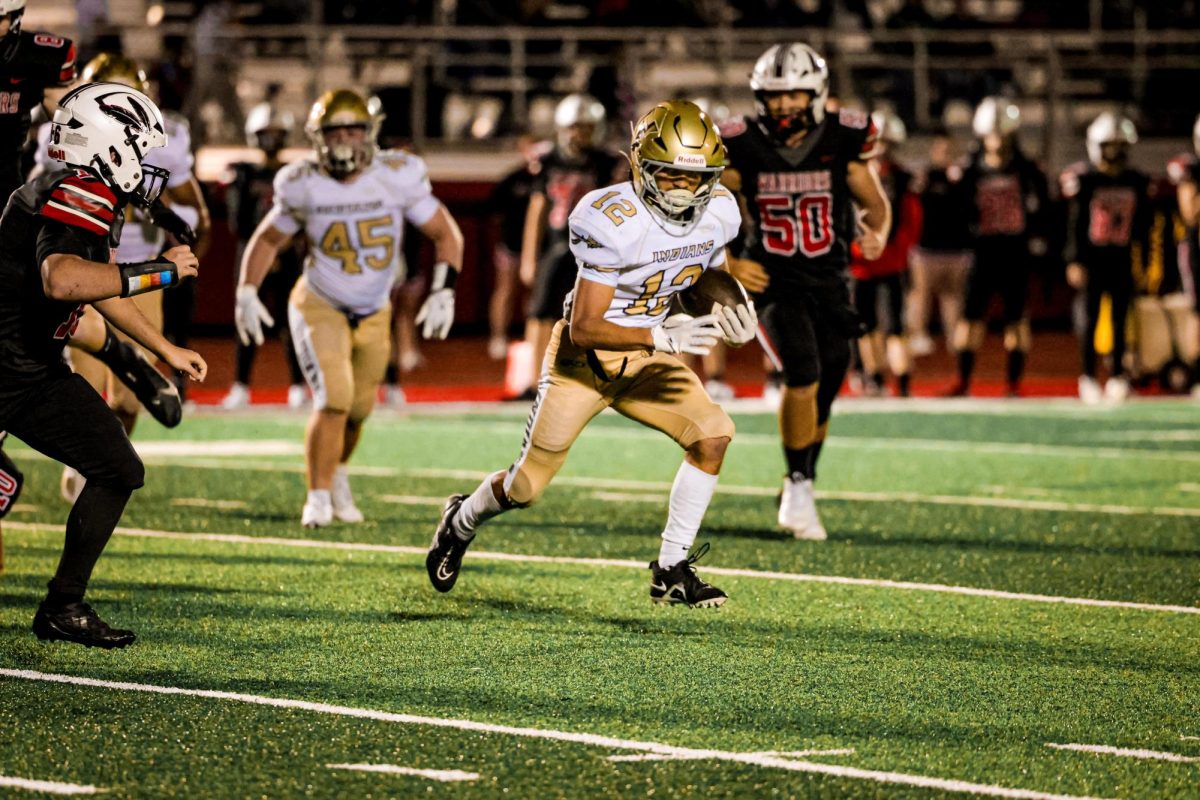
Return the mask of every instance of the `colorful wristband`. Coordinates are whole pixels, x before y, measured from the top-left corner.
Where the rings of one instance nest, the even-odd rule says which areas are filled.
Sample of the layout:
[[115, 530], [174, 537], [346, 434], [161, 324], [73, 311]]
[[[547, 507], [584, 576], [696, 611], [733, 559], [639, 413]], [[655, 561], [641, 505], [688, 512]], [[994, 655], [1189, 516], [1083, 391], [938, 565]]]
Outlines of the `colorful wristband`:
[[121, 297], [129, 297], [170, 287], [178, 281], [178, 268], [173, 262], [165, 260], [118, 264], [122, 282]]

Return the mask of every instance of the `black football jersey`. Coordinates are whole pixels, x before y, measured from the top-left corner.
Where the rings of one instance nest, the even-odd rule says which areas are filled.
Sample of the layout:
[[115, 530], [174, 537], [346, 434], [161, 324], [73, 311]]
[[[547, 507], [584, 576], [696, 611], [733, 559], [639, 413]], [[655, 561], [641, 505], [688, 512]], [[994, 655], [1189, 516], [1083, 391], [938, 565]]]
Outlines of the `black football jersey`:
[[962, 169], [956, 165], [948, 168], [930, 168], [924, 175], [917, 188], [922, 208], [924, 223], [919, 244], [925, 250], [941, 252], [965, 251], [971, 247], [972, 199], [966, 195], [962, 181]]
[[857, 233], [855, 213], [847, 180], [849, 163], [870, 161], [876, 150], [876, 131], [868, 115], [858, 111], [846, 110], [828, 116], [795, 148], [779, 147], [753, 119], [735, 118], [721, 124], [722, 137], [727, 148], [729, 166], [741, 175], [741, 189], [751, 221], [745, 228], [745, 256], [762, 263], [771, 276], [772, 284], [781, 288], [822, 286], [845, 282], [850, 246]]
[[1003, 167], [993, 168], [986, 164], [982, 153], [976, 153], [964, 171], [962, 181], [963, 191], [971, 204], [971, 231], [976, 240], [976, 247], [987, 247], [991, 241], [1002, 240], [1027, 242], [1030, 237], [1043, 235], [1048, 207], [1048, 188], [1045, 176], [1036, 165], [1017, 150]]
[[511, 253], [519, 253], [522, 247], [525, 219], [536, 176], [529, 165], [524, 164], [506, 175], [495, 187], [488, 201], [489, 210], [500, 217], [500, 240]]
[[74, 332], [84, 305], [50, 299], [44, 292], [40, 264], [51, 254], [72, 254], [93, 262], [108, 263], [118, 243], [123, 219], [123, 205], [106, 185], [85, 171], [65, 169], [45, 173], [21, 187], [12, 195], [0, 221], [0, 396], [15, 394], [66, 369], [62, 361], [62, 348]]
[[546, 234], [543, 249], [548, 250], [552, 246], [560, 245], [565, 249], [568, 245], [568, 219], [571, 212], [582, 197], [593, 190], [613, 183], [620, 163], [619, 156], [599, 149], [589, 149], [578, 159], [566, 160], [556, 148], [540, 160], [540, 170], [533, 179], [532, 190], [544, 194], [547, 201]]
[[272, 208], [274, 197], [273, 181], [280, 167], [240, 162], [231, 165], [232, 177], [226, 195], [228, 217], [234, 232], [242, 242], [248, 240], [260, 222]]
[[19, 163], [20, 151], [26, 140], [31, 123], [32, 111], [43, 102], [45, 89], [69, 85], [76, 78], [76, 47], [70, 39], [45, 33], [21, 31], [0, 40], [0, 184], [1, 202], [22, 183]]
[[1079, 164], [1065, 170], [1062, 176], [1062, 193], [1069, 204], [1067, 238], [1064, 256], [1067, 262], [1080, 262], [1086, 265], [1115, 259], [1129, 263], [1132, 244], [1145, 240], [1153, 214], [1149, 196], [1149, 179], [1145, 174], [1129, 168], [1112, 177], [1090, 167]]

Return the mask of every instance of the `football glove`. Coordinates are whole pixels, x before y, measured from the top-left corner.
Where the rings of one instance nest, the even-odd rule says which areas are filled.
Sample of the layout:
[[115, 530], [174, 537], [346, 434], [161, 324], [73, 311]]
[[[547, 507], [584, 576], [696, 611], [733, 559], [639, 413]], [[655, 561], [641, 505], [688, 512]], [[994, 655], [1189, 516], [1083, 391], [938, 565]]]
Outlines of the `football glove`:
[[711, 314], [695, 317], [684, 314], [676, 314], [669, 317], [660, 325], [652, 329], [653, 344], [656, 350], [677, 354], [684, 353], [699, 355], [707, 355], [723, 333], [717, 322], [717, 315]]
[[713, 313], [722, 332], [725, 343], [732, 347], [740, 347], [755, 339], [758, 323], [755, 307], [752, 301], [748, 301], [735, 307], [730, 307], [714, 304]]
[[152, 204], [149, 209], [150, 218], [152, 223], [174, 237], [180, 243], [193, 248], [197, 242], [197, 236], [193, 229], [186, 221], [167, 206], [159, 199]]
[[273, 328], [275, 321], [258, 296], [258, 287], [247, 284], [238, 287], [236, 291], [235, 316], [235, 323], [239, 338], [244, 346], [248, 346], [252, 343], [259, 346], [264, 342], [263, 324]]
[[426, 339], [446, 339], [454, 321], [455, 311], [455, 292], [454, 287], [459, 273], [446, 262], [438, 262], [434, 267], [430, 294], [423, 304], [415, 320], [417, 324], [422, 326], [422, 336]]

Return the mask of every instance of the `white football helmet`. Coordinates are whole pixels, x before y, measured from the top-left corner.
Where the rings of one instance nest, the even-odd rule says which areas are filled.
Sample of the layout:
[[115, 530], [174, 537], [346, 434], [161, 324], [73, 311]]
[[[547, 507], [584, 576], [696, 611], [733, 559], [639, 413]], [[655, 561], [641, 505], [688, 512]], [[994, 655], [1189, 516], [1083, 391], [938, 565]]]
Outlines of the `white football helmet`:
[[[264, 101], [254, 106], [247, 115], [244, 128], [247, 144], [252, 147], [260, 147], [264, 149], [281, 149], [294, 128], [295, 119], [292, 113], [280, 109], [269, 102]], [[274, 141], [264, 142], [265, 138], [270, 136], [274, 131]]]
[[1137, 143], [1138, 136], [1135, 124], [1132, 120], [1120, 113], [1108, 111], [1102, 113], [1088, 126], [1086, 134], [1086, 147], [1089, 160], [1098, 169], [1103, 161], [1103, 145], [1114, 143], [1127, 147]]
[[163, 117], [157, 106], [143, 93], [116, 83], [90, 83], [73, 90], [63, 98], [53, 116], [48, 153], [51, 158], [94, 172], [110, 188], [140, 205], [149, 206], [159, 197], [170, 173], [164, 169], [142, 164], [143, 158], [153, 149], [163, 147], [168, 143]]
[[575, 93], [566, 96], [557, 104], [554, 115], [554, 123], [557, 130], [556, 138], [560, 150], [571, 156], [578, 155], [576, 151], [578, 142], [573, 140], [569, 130], [578, 125], [592, 125], [591, 139], [586, 143], [593, 147], [599, 147], [605, 139], [604, 125], [606, 118], [606, 112], [603, 105], [595, 98], [587, 94]]
[[1193, 128], [1193, 144], [1194, 150], [1199, 157], [1200, 155], [1200, 115], [1198, 115]]
[[0, 0], [0, 16], [13, 15], [13, 18], [9, 30], [10, 35], [20, 32], [21, 22], [26, 6], [26, 0]]
[[973, 121], [973, 130], [976, 136], [981, 139], [990, 134], [1006, 137], [1017, 132], [1020, 126], [1020, 111], [1017, 105], [1007, 98], [994, 96], [985, 98], [976, 109]]
[[881, 109], [872, 112], [871, 119], [878, 132], [878, 138], [882, 141], [895, 145], [903, 144], [907, 138], [907, 130], [903, 120], [891, 111]]
[[[750, 75], [750, 86], [756, 97], [756, 106], [759, 122], [775, 137], [784, 139], [802, 129], [820, 124], [824, 120], [829, 91], [829, 71], [825, 61], [811, 46], [802, 43], [772, 46], [758, 58]], [[782, 118], [775, 118], [770, 114], [765, 101], [765, 93], [806, 91], [811, 94], [812, 100], [806, 112]]]

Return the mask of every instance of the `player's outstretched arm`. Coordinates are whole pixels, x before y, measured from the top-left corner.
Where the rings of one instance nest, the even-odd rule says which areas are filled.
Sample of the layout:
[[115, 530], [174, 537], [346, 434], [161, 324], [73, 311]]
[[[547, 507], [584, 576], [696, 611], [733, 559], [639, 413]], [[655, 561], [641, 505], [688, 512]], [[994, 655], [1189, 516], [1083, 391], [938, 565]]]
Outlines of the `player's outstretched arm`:
[[115, 297], [93, 303], [94, 308], [117, 328], [129, 336], [140, 345], [154, 353], [173, 368], [188, 374], [194, 380], [203, 382], [207, 371], [207, 365], [203, 358], [196, 352], [172, 345], [149, 321], [130, 297]]
[[890, 204], [882, 188], [877, 174], [871, 165], [863, 162], [850, 162], [847, 171], [847, 183], [856, 202], [863, 212], [861, 220], [862, 232], [858, 239], [867, 260], [874, 260], [880, 257], [887, 242], [892, 222], [892, 216]]
[[269, 216], [261, 222], [252, 235], [245, 250], [240, 268], [238, 284], [235, 294], [235, 325], [240, 341], [247, 346], [253, 341], [258, 346], [264, 341], [263, 325], [273, 326], [276, 322], [258, 296], [260, 286], [281, 251], [293, 237], [272, 226]]
[[188, 247], [183, 246], [170, 249], [158, 260], [150, 262], [122, 263], [118, 264], [94, 262], [73, 254], [57, 253], [46, 256], [41, 265], [42, 288], [47, 297], [56, 301], [86, 303], [117, 297], [124, 297], [170, 287], [185, 277], [192, 277], [198, 274], [198, 262]]
[[615, 292], [615, 287], [580, 278], [576, 281], [570, 319], [570, 334], [572, 343], [581, 348], [622, 351], [653, 349], [652, 329], [620, 326], [606, 320], [603, 316], [611, 305]]

